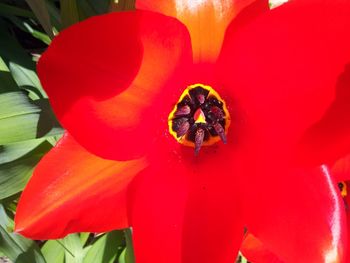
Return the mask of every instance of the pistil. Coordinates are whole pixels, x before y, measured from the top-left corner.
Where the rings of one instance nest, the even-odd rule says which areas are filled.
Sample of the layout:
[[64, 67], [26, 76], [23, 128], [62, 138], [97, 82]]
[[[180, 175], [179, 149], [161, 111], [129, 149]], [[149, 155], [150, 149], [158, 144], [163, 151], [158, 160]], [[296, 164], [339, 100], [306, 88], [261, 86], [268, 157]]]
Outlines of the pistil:
[[190, 146], [194, 147], [194, 152], [197, 156], [202, 146], [209, 146], [221, 140], [225, 145], [227, 142], [227, 136], [226, 136], [230, 122], [230, 117], [227, 109], [225, 103], [216, 91], [212, 89], [212, 87], [200, 84], [195, 84], [186, 88], [172, 112], [170, 113], [168, 118], [169, 130], [170, 132], [178, 142], [186, 146]]

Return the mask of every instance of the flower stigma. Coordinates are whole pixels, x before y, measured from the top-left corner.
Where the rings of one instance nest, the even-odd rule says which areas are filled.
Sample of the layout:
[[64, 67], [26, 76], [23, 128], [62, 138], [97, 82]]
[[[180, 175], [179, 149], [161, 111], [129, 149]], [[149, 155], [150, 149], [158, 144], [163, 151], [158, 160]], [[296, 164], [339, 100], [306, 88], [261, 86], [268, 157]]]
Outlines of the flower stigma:
[[209, 146], [221, 140], [225, 144], [227, 143], [227, 139], [226, 135], [230, 124], [230, 116], [224, 101], [220, 96], [211, 86], [200, 84], [195, 84], [187, 87], [180, 97], [174, 108], [168, 116], [169, 133], [180, 143], [186, 146], [194, 147], [195, 156], [196, 154], [197, 156], [202, 146]]

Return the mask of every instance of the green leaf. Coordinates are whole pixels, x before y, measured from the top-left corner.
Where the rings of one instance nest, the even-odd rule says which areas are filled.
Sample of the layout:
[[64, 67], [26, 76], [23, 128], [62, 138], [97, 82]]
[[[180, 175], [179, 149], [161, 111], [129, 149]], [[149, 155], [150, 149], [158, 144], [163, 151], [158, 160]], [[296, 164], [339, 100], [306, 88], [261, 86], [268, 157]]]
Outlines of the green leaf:
[[49, 143], [53, 146], [55, 146], [57, 143], [61, 138], [63, 134], [59, 134], [61, 135], [57, 135], [52, 137], [48, 137], [46, 138]]
[[61, 18], [62, 24], [64, 28], [79, 22], [79, 12], [77, 2], [76, 0], [60, 0], [61, 8]]
[[55, 37], [54, 36], [52, 29], [52, 27], [49, 14], [47, 9], [46, 4], [44, 0], [26, 0], [26, 1], [38, 19], [45, 31], [48, 35], [51, 38]]
[[19, 255], [15, 262], [16, 263], [26, 263], [30, 262], [37, 263], [46, 263], [46, 261], [41, 253], [39, 249], [29, 248], [28, 250], [23, 253]]
[[0, 165], [6, 163], [13, 161], [20, 158], [24, 156], [36, 148], [42, 143], [46, 140], [43, 138], [39, 138], [41, 139], [37, 139], [25, 141], [17, 143], [15, 143], [4, 145], [0, 145]]
[[32, 34], [32, 36], [40, 40], [44, 43], [48, 45], [50, 45], [51, 41], [50, 37], [47, 35], [39, 31], [32, 28], [28, 23], [24, 22], [23, 25], [28, 32], [28, 33]]
[[15, 91], [19, 89], [18, 85], [17, 85], [12, 76], [9, 70], [9, 69], [2, 58], [0, 56], [0, 92], [3, 91], [1, 92]]
[[85, 253], [78, 234], [72, 234], [65, 237], [62, 241], [63, 246], [64, 244], [65, 250], [65, 263], [82, 263]]
[[11, 196], [23, 190], [24, 187], [32, 174], [33, 169], [42, 157], [52, 146], [47, 142], [45, 141], [32, 151], [28, 153], [24, 156], [11, 162], [0, 164], [0, 200]]
[[55, 240], [49, 240], [48, 242], [47, 240], [41, 249], [43, 255], [46, 260], [46, 262], [51, 263], [64, 263], [64, 258], [65, 250], [63, 246], [58, 242]]
[[9, 33], [8, 26], [7, 22], [0, 17], [0, 56], [5, 62], [8, 68], [10, 62], [14, 63], [31, 70], [35, 70], [35, 64], [30, 57], [27, 52], [23, 49], [15, 38]]
[[122, 246], [123, 238], [123, 233], [120, 231], [113, 231], [104, 235], [97, 240], [89, 249], [84, 259], [83, 263], [111, 263], [115, 262], [115, 260], [119, 252], [119, 248]]
[[6, 16], [11, 15], [24, 17], [31, 18], [35, 18], [35, 15], [30, 11], [14, 6], [2, 3], [0, 3], [0, 15]]
[[126, 263], [135, 263], [134, 250], [132, 240], [132, 231], [129, 227], [128, 229], [125, 229], [124, 232], [126, 243], [125, 260]]
[[[16, 262], [17, 259], [21, 260], [23, 253], [27, 259], [33, 259], [36, 261], [30, 260], [25, 263], [46, 263], [40, 252], [36, 243], [19, 235], [14, 233], [10, 233], [13, 226], [13, 222], [7, 215], [2, 205], [0, 205], [0, 251], [10, 259], [11, 261]], [[26, 261], [20, 261], [19, 262], [23, 263]]]
[[[13, 62], [9, 62], [9, 68], [12, 75], [18, 86], [26, 89], [29, 91], [33, 92], [34, 98], [40, 98], [44, 97], [46, 98], [47, 96], [41, 85], [40, 81], [35, 71], [30, 69], [28, 69], [20, 65]], [[40, 93], [37, 92], [39, 91]]]
[[111, 0], [87, 0], [86, 2], [90, 5], [93, 10], [95, 10], [96, 14], [100, 14], [107, 13], [109, 11], [110, 5], [115, 1]]
[[82, 232], [84, 233], [80, 233], [80, 238], [82, 246], [84, 246], [88, 240], [88, 239], [90, 235], [90, 233], [86, 232]]
[[[38, 78], [35, 72], [35, 68], [36, 66], [32, 59], [20, 45], [17, 41], [13, 36], [9, 34], [9, 31], [7, 27], [7, 23], [0, 17], [0, 56], [2, 60], [2, 69], [1, 71], [3, 76], [8, 79], [13, 79], [12, 84], [15, 83], [10, 90], [19, 90], [18, 85], [28, 90], [32, 93], [32, 98], [38, 98], [47, 97], [41, 86]], [[9, 85], [5, 85], [0, 84], [0, 93], [10, 91], [7, 87]], [[6, 69], [4, 66], [5, 63]]]
[[112, 0], [77, 0], [77, 2], [79, 13], [80, 20], [85, 19], [89, 17], [101, 14], [108, 13], [110, 10]]
[[126, 247], [121, 253], [118, 259], [118, 263], [126, 263]]
[[50, 110], [49, 105], [47, 100], [39, 100], [34, 103], [30, 101], [28, 97], [22, 92], [10, 92], [6, 93], [0, 94], [0, 145], [27, 140], [44, 137], [59, 135], [63, 133], [63, 129], [58, 125], [57, 120], [54, 119], [53, 114]]
[[135, 10], [135, 4], [136, 0], [118, 0], [116, 1], [112, 1], [115, 3], [112, 6], [112, 11], [124, 11]]
[[1, 233], [0, 242], [0, 249], [4, 255], [5, 255], [11, 259], [13, 261], [21, 254], [25, 251], [24, 250], [21, 246], [17, 244], [13, 237], [8, 233], [4, 227], [0, 225], [0, 235]]
[[62, 28], [61, 22], [61, 18], [60, 11], [53, 1], [49, 0], [46, 0], [46, 4], [51, 20], [51, 21], [54, 26], [54, 31], [56, 30], [60, 31]]
[[40, 112], [40, 108], [30, 102], [26, 95], [22, 92], [10, 92], [8, 93], [0, 94], [0, 119], [5, 119], [10, 118], [16, 116], [29, 114], [34, 113], [38, 113]]

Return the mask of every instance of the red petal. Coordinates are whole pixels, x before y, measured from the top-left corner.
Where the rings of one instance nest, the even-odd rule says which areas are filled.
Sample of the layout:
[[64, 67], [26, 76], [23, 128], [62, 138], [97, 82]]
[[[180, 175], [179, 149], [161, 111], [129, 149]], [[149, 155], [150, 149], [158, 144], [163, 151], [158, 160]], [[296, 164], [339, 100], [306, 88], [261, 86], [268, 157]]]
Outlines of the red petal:
[[[133, 227], [134, 241], [137, 262], [182, 263], [191, 263], [196, 262], [207, 263], [211, 262], [221, 263], [234, 262], [243, 234], [243, 227], [239, 213], [237, 194], [232, 190], [232, 186], [225, 178], [233, 178], [227, 171], [226, 167], [205, 161], [197, 163], [194, 160], [193, 148], [184, 147], [191, 152], [191, 159], [185, 159], [186, 155], [179, 154], [176, 148], [168, 148], [172, 151], [163, 151], [156, 162], [146, 171], [136, 178], [129, 192], [133, 194], [131, 214], [131, 223]], [[199, 155], [203, 154], [202, 149]]]
[[335, 180], [339, 182], [342, 181], [350, 181], [350, 155], [348, 155], [336, 161], [332, 168], [331, 167], [332, 174], [335, 178]]
[[[137, 8], [159, 12], [171, 16], [175, 17], [185, 24], [189, 30], [191, 35], [192, 44], [194, 52], [194, 60], [198, 62], [209, 61], [215, 61], [220, 50], [227, 26], [236, 15], [243, 9], [255, 1], [256, 0], [234, 0], [236, 1], [216, 0], [188, 1], [184, 0], [159, 1], [147, 0], [138, 0], [136, 3]], [[267, 7], [267, 1], [263, 1], [265, 2]]]
[[[283, 5], [259, 17], [239, 30], [228, 29], [223, 48], [219, 61], [219, 74], [224, 86], [230, 89], [231, 96], [236, 102], [236, 107], [243, 111], [244, 124], [251, 133], [248, 141], [257, 145], [265, 144], [261, 147], [271, 147], [278, 151], [288, 151], [295, 150], [297, 144], [311, 147], [316, 143], [300, 141], [306, 130], [321, 119], [322, 127], [318, 131], [323, 132], [324, 136], [317, 137], [317, 142], [325, 147], [332, 146], [334, 151], [344, 152], [344, 147], [349, 147], [348, 142], [340, 148], [340, 143], [349, 137], [349, 122], [345, 123], [345, 115], [349, 116], [349, 103], [345, 104], [341, 96], [349, 97], [349, 89], [341, 88], [338, 83], [345, 69], [345, 65], [350, 61], [350, 36], [348, 32], [350, 25], [350, 1], [299, 1], [295, 0]], [[308, 152], [302, 154], [304, 147], [295, 153], [306, 162], [319, 163], [320, 158]], [[323, 120], [326, 111], [332, 112], [333, 103], [337, 104], [333, 113], [329, 113], [329, 120]], [[336, 133], [341, 135], [337, 143]]]
[[[348, 239], [350, 236], [350, 214], [348, 210], [347, 212], [347, 229]], [[348, 248], [347, 247], [346, 261], [344, 262], [349, 262], [350, 260], [350, 249]], [[348, 205], [350, 202], [350, 200], [348, 200]]]
[[298, 153], [301, 155], [302, 160], [309, 160], [311, 155], [314, 163], [322, 163], [335, 161], [344, 155], [350, 153], [350, 93], [350, 65], [347, 65], [343, 73], [339, 77], [336, 86], [336, 97], [330, 106], [319, 121], [316, 122], [312, 127], [307, 130], [302, 139]]
[[102, 232], [129, 226], [126, 211], [126, 193], [127, 185], [135, 175], [147, 165], [142, 159], [123, 162], [117, 162], [102, 159], [91, 154], [85, 150], [74, 141], [70, 135], [66, 134], [54, 148], [41, 160], [23, 193], [17, 208], [15, 221], [16, 225], [16, 231], [31, 239], [45, 239], [62, 237], [70, 233], [83, 231], [96, 232]]
[[124, 160], [142, 156], [150, 147], [162, 120], [166, 120], [174, 101], [178, 99], [177, 88], [181, 94], [184, 87], [178, 84], [178, 70], [193, 62], [188, 31], [182, 24], [172, 18], [146, 11], [135, 11], [109, 14], [92, 18], [73, 26], [62, 32], [55, 38], [51, 45], [41, 58], [38, 65], [38, 72], [42, 83], [48, 94], [53, 107], [58, 117], [63, 125], [79, 143], [95, 154], [106, 158]]
[[245, 198], [245, 206], [247, 210], [245, 214], [248, 229], [272, 252], [286, 262], [298, 262], [301, 258], [306, 262], [344, 262], [344, 256], [347, 246], [346, 221], [344, 203], [337, 190], [338, 186], [331, 177], [325, 165], [316, 170], [304, 171], [296, 169], [288, 170], [283, 170], [279, 163], [273, 167], [269, 167], [263, 164], [253, 163], [259, 171], [262, 178], [256, 178], [255, 182], [250, 182], [250, 190]]
[[264, 244], [253, 235], [251, 233], [247, 233], [242, 243], [240, 251], [244, 256], [244, 257], [248, 259], [248, 261], [256, 263], [284, 263], [279, 258], [265, 247]]

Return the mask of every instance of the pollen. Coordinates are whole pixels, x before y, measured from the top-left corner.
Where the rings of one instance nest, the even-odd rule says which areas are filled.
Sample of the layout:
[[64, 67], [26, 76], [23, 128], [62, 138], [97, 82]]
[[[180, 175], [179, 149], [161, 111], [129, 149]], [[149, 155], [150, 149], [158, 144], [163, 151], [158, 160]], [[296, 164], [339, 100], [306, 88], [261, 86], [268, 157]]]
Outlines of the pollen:
[[180, 97], [174, 108], [168, 116], [168, 124], [170, 133], [179, 143], [193, 148], [197, 156], [202, 146], [209, 146], [221, 141], [226, 144], [227, 140], [226, 134], [230, 125], [230, 116], [224, 101], [220, 96], [211, 86], [200, 84], [195, 84], [187, 87]]

